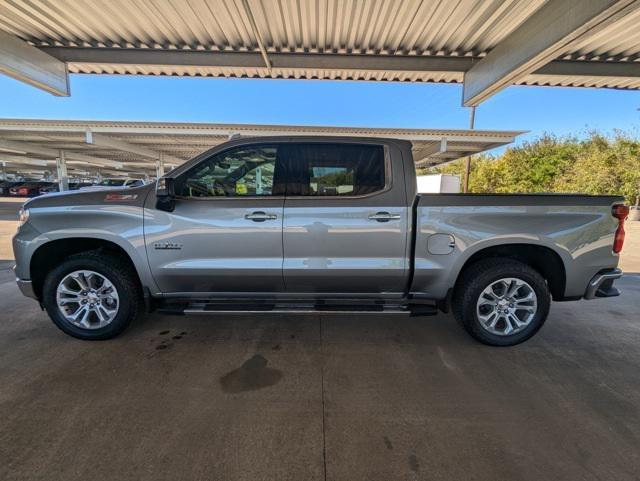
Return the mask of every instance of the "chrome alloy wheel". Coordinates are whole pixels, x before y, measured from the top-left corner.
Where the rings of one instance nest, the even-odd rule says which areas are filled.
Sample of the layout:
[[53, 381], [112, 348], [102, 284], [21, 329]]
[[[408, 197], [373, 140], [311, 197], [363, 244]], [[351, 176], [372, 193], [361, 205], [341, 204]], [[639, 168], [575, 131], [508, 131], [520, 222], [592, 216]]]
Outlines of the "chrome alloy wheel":
[[482, 328], [494, 335], [503, 336], [516, 334], [526, 328], [533, 319], [537, 311], [537, 297], [532, 287], [525, 281], [515, 278], [503, 278], [493, 282], [482, 291], [477, 302], [477, 316]]
[[119, 296], [116, 288], [104, 275], [88, 270], [79, 270], [70, 273], [63, 278], [58, 285], [56, 293], [56, 299], [59, 310], [67, 322], [84, 329], [97, 329], [105, 327], [112, 322], [118, 313], [119, 303]]

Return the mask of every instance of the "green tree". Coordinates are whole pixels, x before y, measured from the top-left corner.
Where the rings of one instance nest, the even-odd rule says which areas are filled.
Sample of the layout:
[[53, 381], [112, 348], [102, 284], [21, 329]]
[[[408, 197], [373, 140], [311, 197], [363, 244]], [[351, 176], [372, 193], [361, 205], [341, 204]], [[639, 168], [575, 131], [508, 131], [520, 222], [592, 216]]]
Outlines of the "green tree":
[[[612, 137], [608, 137], [593, 131], [583, 141], [573, 137], [561, 138], [547, 134], [516, 147], [509, 148], [498, 157], [482, 155], [473, 158], [470, 180], [470, 192], [491, 193], [578, 192], [592, 194], [613, 194], [625, 196], [627, 202], [634, 203], [640, 194], [640, 142], [629, 135], [621, 132]], [[464, 160], [459, 160], [450, 164], [432, 169], [425, 173], [439, 173], [464, 175]]]
[[619, 133], [615, 138], [611, 139], [593, 131], [588, 139], [581, 143], [581, 148], [575, 162], [571, 167], [566, 176], [557, 179], [555, 190], [565, 192], [582, 192], [590, 194], [608, 194], [623, 195], [628, 202], [636, 202], [640, 186], [640, 143]]

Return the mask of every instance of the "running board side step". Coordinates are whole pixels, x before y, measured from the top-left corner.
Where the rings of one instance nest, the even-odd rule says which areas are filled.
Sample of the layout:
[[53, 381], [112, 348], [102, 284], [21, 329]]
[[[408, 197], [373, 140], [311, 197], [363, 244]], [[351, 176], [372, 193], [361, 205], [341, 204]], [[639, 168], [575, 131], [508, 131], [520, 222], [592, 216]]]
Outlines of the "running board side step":
[[399, 304], [382, 304], [378, 303], [356, 304], [300, 303], [265, 302], [253, 303], [229, 302], [188, 302], [174, 303], [164, 303], [157, 306], [156, 312], [177, 315], [242, 314], [258, 314], [262, 313], [277, 314], [336, 314], [355, 313], [378, 314], [401, 314], [415, 316], [437, 315], [438, 311], [436, 305], [422, 304], [409, 305]]

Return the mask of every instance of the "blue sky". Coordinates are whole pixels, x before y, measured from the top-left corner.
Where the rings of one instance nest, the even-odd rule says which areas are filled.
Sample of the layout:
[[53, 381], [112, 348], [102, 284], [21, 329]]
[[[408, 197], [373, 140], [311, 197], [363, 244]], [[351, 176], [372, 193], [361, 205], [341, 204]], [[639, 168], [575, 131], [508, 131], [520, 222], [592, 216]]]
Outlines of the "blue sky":
[[[0, 117], [105, 120], [132, 120], [209, 122], [429, 128], [468, 128], [468, 109], [460, 107], [461, 89], [460, 85], [323, 81], [105, 76], [71, 75], [72, 97], [59, 98], [0, 75]], [[488, 100], [477, 109], [476, 129], [530, 130], [530, 134], [521, 139], [530, 138], [547, 131], [560, 135], [574, 134], [583, 135], [589, 128], [610, 133], [619, 128], [640, 138], [640, 92], [597, 89], [530, 87], [511, 87]]]

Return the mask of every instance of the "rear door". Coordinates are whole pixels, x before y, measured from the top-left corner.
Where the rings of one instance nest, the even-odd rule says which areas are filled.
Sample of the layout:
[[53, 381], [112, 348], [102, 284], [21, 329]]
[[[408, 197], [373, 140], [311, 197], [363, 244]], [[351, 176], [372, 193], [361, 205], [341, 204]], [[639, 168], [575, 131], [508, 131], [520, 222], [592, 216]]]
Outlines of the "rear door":
[[284, 261], [283, 267], [286, 290], [290, 293], [314, 293], [326, 297], [345, 294], [361, 294], [366, 296], [403, 295], [408, 269], [408, 250], [407, 235], [410, 218], [405, 195], [404, 176], [401, 162], [391, 163], [391, 155], [401, 156], [395, 145], [345, 142], [318, 142], [282, 144], [280, 153], [289, 175], [284, 211], [283, 235]]
[[165, 212], [149, 206], [145, 213], [145, 238], [150, 266], [160, 289], [166, 293], [234, 293], [281, 292], [283, 288], [282, 263], [282, 229], [284, 194], [284, 186], [278, 160], [278, 147], [272, 144], [257, 144], [234, 147], [205, 159], [175, 179], [176, 200], [174, 212]]

